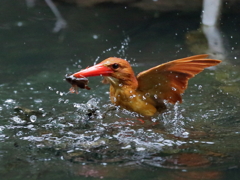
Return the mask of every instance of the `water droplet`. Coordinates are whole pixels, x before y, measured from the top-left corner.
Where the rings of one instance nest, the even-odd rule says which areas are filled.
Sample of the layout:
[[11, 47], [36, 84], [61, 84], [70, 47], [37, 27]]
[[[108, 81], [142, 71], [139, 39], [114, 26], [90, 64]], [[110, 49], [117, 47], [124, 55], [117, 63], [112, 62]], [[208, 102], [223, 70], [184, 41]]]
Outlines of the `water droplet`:
[[164, 140], [163, 143], [164, 145], [169, 146], [173, 146], [174, 142], [171, 140]]
[[121, 149], [131, 149], [131, 145], [128, 145], [124, 147], [121, 147]]
[[20, 124], [22, 124], [26, 122], [24, 121], [20, 118], [18, 116], [14, 116], [12, 119], [15, 123]]
[[150, 97], [150, 93], [146, 93], [145, 96]]
[[35, 99], [34, 102], [37, 103], [42, 103], [42, 99]]
[[19, 22], [18, 21], [17, 26], [21, 27], [23, 24], [22, 22]]
[[35, 115], [31, 115], [30, 117], [30, 121], [33, 122], [35, 122], [37, 120], [37, 116]]
[[6, 128], [4, 126], [0, 126], [0, 132], [4, 130]]
[[101, 163], [101, 165], [106, 166], [108, 164], [106, 163]]
[[92, 37], [94, 38], [92, 39], [98, 39], [98, 35], [94, 34]]
[[65, 104], [68, 103], [69, 103], [69, 99], [66, 99], [64, 102]]
[[174, 91], [178, 90], [174, 87], [170, 88]]
[[20, 136], [24, 134], [22, 133], [24, 132], [20, 131], [15, 134], [18, 136]]
[[137, 150], [135, 151], [142, 151], [146, 150], [146, 148], [140, 147], [135, 149]]
[[31, 125], [26, 126], [28, 127], [26, 128], [31, 129], [35, 126], [31, 124]]
[[184, 136], [188, 136], [190, 134], [187, 132], [183, 132], [182, 135]]
[[206, 144], [214, 144], [214, 142], [206, 142]]
[[15, 104], [15, 100], [11, 99], [7, 99], [5, 102], [5, 103], [10, 104]]
[[59, 98], [58, 101], [58, 103], [64, 102], [64, 99], [63, 98]]

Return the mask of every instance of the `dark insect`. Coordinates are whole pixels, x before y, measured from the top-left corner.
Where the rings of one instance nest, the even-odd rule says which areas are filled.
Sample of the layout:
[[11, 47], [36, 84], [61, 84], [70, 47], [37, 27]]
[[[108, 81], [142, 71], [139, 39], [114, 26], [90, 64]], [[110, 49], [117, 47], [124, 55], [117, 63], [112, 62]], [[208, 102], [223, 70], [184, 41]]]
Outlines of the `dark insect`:
[[90, 87], [87, 86], [88, 82], [89, 82], [87, 78], [86, 77], [78, 78], [77, 78], [72, 75], [70, 75], [66, 74], [65, 77], [66, 81], [70, 83], [73, 86], [70, 88], [70, 92], [73, 93], [78, 93], [78, 88], [90, 90]]

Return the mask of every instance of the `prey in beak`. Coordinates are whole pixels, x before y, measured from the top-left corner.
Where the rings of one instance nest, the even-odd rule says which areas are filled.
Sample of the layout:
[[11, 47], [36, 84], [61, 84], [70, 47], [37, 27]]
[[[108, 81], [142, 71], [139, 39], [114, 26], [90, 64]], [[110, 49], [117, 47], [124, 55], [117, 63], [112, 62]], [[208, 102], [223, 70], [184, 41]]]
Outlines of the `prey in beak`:
[[109, 75], [114, 72], [109, 68], [108, 67], [101, 64], [97, 64], [97, 65], [84, 69], [71, 75], [65, 75], [65, 77], [66, 81], [70, 83], [72, 86], [69, 91], [72, 93], [78, 93], [78, 88], [90, 90], [92, 88], [88, 87], [88, 82], [89, 82], [87, 78], [85, 77], [98, 76], [109, 76]]
[[90, 90], [92, 88], [88, 87], [88, 82], [89, 82], [87, 78], [82, 76], [82, 77], [77, 78], [72, 75], [70, 75], [66, 74], [65, 77], [66, 81], [70, 83], [73, 86], [68, 90], [72, 93], [74, 93], [78, 94], [78, 88]]

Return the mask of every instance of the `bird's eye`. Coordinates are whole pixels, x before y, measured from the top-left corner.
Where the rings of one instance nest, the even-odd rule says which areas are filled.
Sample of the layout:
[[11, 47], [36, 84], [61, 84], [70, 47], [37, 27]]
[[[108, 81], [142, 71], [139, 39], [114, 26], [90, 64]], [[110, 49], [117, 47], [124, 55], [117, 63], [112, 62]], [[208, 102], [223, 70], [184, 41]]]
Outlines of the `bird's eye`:
[[113, 69], [117, 69], [119, 66], [120, 65], [116, 63], [115, 62], [112, 66]]

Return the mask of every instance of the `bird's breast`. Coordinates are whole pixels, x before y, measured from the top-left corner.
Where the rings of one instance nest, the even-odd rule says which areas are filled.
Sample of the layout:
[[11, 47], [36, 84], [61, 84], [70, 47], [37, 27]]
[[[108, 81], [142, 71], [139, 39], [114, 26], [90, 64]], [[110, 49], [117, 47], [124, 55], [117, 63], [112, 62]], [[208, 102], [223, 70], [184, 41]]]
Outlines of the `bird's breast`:
[[145, 95], [133, 89], [125, 87], [115, 88], [117, 87], [110, 86], [110, 97], [111, 101], [114, 105], [119, 106], [127, 110], [136, 112], [144, 116], [153, 116], [157, 111], [157, 110], [154, 105], [156, 105], [154, 103], [148, 95]]

